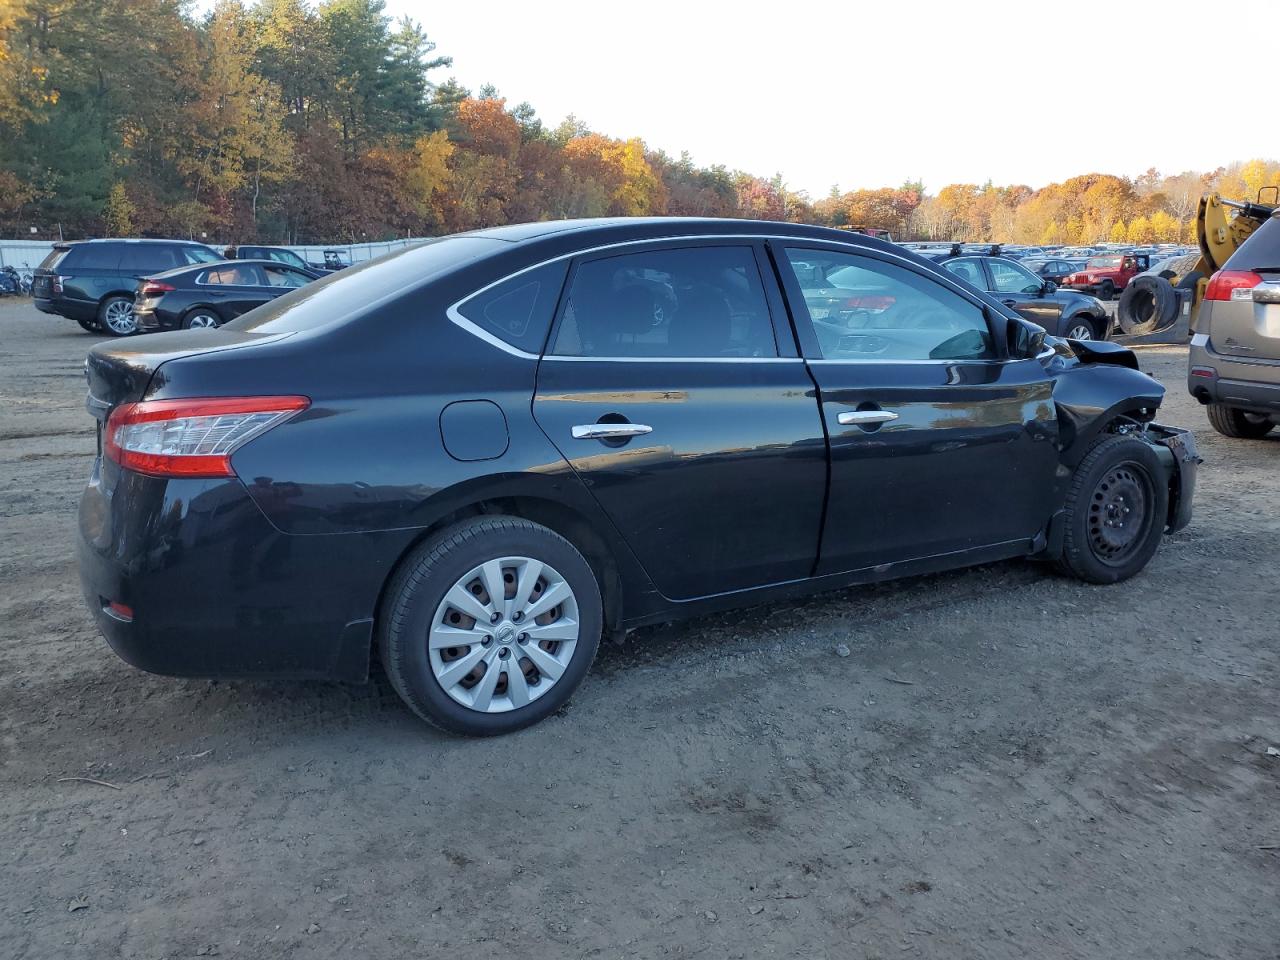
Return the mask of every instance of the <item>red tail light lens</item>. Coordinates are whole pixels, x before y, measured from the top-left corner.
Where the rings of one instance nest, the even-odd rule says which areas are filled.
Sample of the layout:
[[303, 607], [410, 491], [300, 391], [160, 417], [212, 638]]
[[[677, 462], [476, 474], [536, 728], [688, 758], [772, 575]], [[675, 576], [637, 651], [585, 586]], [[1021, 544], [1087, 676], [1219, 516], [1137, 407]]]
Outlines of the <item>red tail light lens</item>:
[[154, 296], [173, 291], [175, 288], [171, 285], [159, 281], [151, 280], [147, 280], [142, 286], [139, 292], [143, 296]]
[[844, 305], [846, 309], [859, 309], [874, 312], [880, 312], [890, 309], [897, 302], [893, 296], [883, 295], [860, 295], [851, 297], [845, 300]]
[[110, 414], [104, 433], [104, 451], [109, 458], [124, 468], [150, 476], [198, 478], [231, 477], [235, 475], [229, 459], [237, 448], [309, 407], [310, 399], [300, 396], [268, 396], [264, 397], [208, 398], [150, 401], [120, 405]]
[[1252, 300], [1252, 288], [1263, 282], [1263, 278], [1256, 273], [1249, 271], [1238, 271], [1220, 270], [1213, 274], [1206, 288], [1205, 299], [1215, 301]]

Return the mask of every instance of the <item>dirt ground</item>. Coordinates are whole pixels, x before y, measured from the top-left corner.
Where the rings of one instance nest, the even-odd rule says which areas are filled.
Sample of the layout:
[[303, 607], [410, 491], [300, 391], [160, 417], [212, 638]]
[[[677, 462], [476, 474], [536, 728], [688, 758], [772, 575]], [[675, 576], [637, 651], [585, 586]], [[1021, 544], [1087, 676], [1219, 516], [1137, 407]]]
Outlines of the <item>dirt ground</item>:
[[1183, 389], [1184, 349], [1143, 349], [1141, 363], [1170, 387], [1163, 420], [1195, 427], [1205, 459], [1193, 525], [1167, 541], [1148, 572], [1125, 586], [1089, 588], [1020, 562], [866, 588], [643, 631], [606, 650], [570, 707], [540, 726], [501, 740], [471, 741], [440, 735], [412, 717], [381, 678], [369, 685], [186, 682], [142, 674], [112, 656], [81, 606], [73, 557], [75, 506], [94, 448], [80, 364], [94, 337], [17, 301], [0, 303], [0, 956], [18, 958], [123, 957], [543, 958], [599, 957], [1014, 958], [1274, 958], [1280, 955], [1280, 783], [1276, 600], [1280, 438], [1251, 443], [1218, 438]]

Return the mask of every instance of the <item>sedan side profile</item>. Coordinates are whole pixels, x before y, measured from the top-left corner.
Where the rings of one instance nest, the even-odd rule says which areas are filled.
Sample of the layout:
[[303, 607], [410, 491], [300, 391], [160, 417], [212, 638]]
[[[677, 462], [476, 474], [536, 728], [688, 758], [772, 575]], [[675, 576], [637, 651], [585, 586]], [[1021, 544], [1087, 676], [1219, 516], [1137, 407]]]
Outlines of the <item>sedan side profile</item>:
[[280, 296], [320, 278], [319, 273], [270, 260], [235, 260], [169, 270], [144, 279], [136, 293], [133, 312], [138, 332], [146, 333], [165, 330], [215, 328]]
[[187, 676], [284, 676], [366, 680], [375, 651], [396, 690], [416, 714], [448, 730], [477, 736], [518, 730], [559, 709], [586, 675], [603, 634], [726, 608], [1008, 558], [1039, 558], [1088, 583], [1116, 583], [1142, 570], [1166, 533], [1189, 522], [1198, 459], [1191, 434], [1154, 422], [1164, 390], [1118, 345], [1058, 340], [936, 265], [871, 237], [804, 225], [729, 220], [628, 219], [516, 225], [431, 240], [299, 288], [212, 331], [181, 331], [92, 349], [86, 367], [100, 450], [79, 509], [80, 571], [86, 599], [110, 645], [124, 659], [151, 672]]

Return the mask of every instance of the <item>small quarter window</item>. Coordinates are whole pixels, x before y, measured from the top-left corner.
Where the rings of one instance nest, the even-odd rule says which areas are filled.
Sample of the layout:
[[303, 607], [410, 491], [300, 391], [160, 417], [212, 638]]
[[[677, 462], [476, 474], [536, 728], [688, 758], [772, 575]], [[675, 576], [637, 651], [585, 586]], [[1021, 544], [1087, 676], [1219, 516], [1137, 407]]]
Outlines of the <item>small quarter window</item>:
[[512, 346], [529, 353], [540, 353], [553, 317], [567, 269], [567, 261], [560, 261], [530, 270], [507, 279], [461, 303], [456, 309], [463, 317]]

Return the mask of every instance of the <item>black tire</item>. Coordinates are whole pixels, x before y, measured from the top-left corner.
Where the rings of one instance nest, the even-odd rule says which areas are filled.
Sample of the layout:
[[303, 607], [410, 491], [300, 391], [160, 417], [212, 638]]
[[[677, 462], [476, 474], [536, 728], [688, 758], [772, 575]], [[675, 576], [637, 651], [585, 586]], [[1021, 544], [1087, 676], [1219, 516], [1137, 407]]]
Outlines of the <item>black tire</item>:
[[[182, 329], [211, 329], [222, 325], [223, 319], [213, 310], [205, 308], [194, 308], [185, 315], [181, 322]], [[212, 324], [205, 322], [211, 320]]]
[[1105, 280], [1098, 286], [1097, 298], [1105, 302], [1109, 301], [1114, 297], [1115, 289], [1113, 282], [1109, 280]]
[[[467, 521], [442, 532], [413, 551], [401, 565], [388, 586], [379, 619], [378, 640], [380, 659], [395, 691], [416, 714], [444, 731], [471, 736], [485, 736], [509, 733], [535, 723], [559, 709], [580, 685], [596, 654], [604, 623], [599, 585], [589, 564], [571, 543], [545, 527], [520, 518], [493, 516]], [[523, 707], [495, 713], [478, 712], [458, 702], [441, 686], [432, 669], [427, 640], [436, 612], [448, 591], [473, 568], [489, 560], [506, 556], [525, 556], [552, 565], [566, 581], [578, 604], [579, 637], [567, 666], [549, 690]]]
[[1134, 279], [1121, 294], [1117, 310], [1117, 320], [1126, 335], [1142, 335], [1165, 328], [1176, 320], [1178, 313], [1178, 297], [1168, 280], [1155, 276], [1141, 276]]
[[[102, 332], [112, 336], [122, 337], [136, 334], [136, 321], [132, 316], [133, 298], [120, 295], [112, 295], [106, 297], [100, 302], [97, 316], [97, 320]], [[110, 318], [126, 304], [129, 321], [127, 325], [116, 322], [114, 326]]]
[[1065, 504], [1063, 552], [1055, 564], [1059, 571], [1089, 583], [1112, 584], [1132, 577], [1144, 568], [1156, 552], [1167, 522], [1169, 493], [1157, 456], [1148, 444], [1136, 437], [1107, 434], [1095, 443], [1077, 467], [1069, 485]]
[[78, 325], [85, 331], [96, 334], [100, 334], [102, 331], [96, 320], [91, 320], [77, 319]]
[[1217, 432], [1228, 437], [1238, 439], [1260, 439], [1268, 435], [1276, 425], [1263, 415], [1252, 415], [1241, 409], [1218, 403], [1212, 403], [1207, 406], [1207, 414], [1210, 423]]

